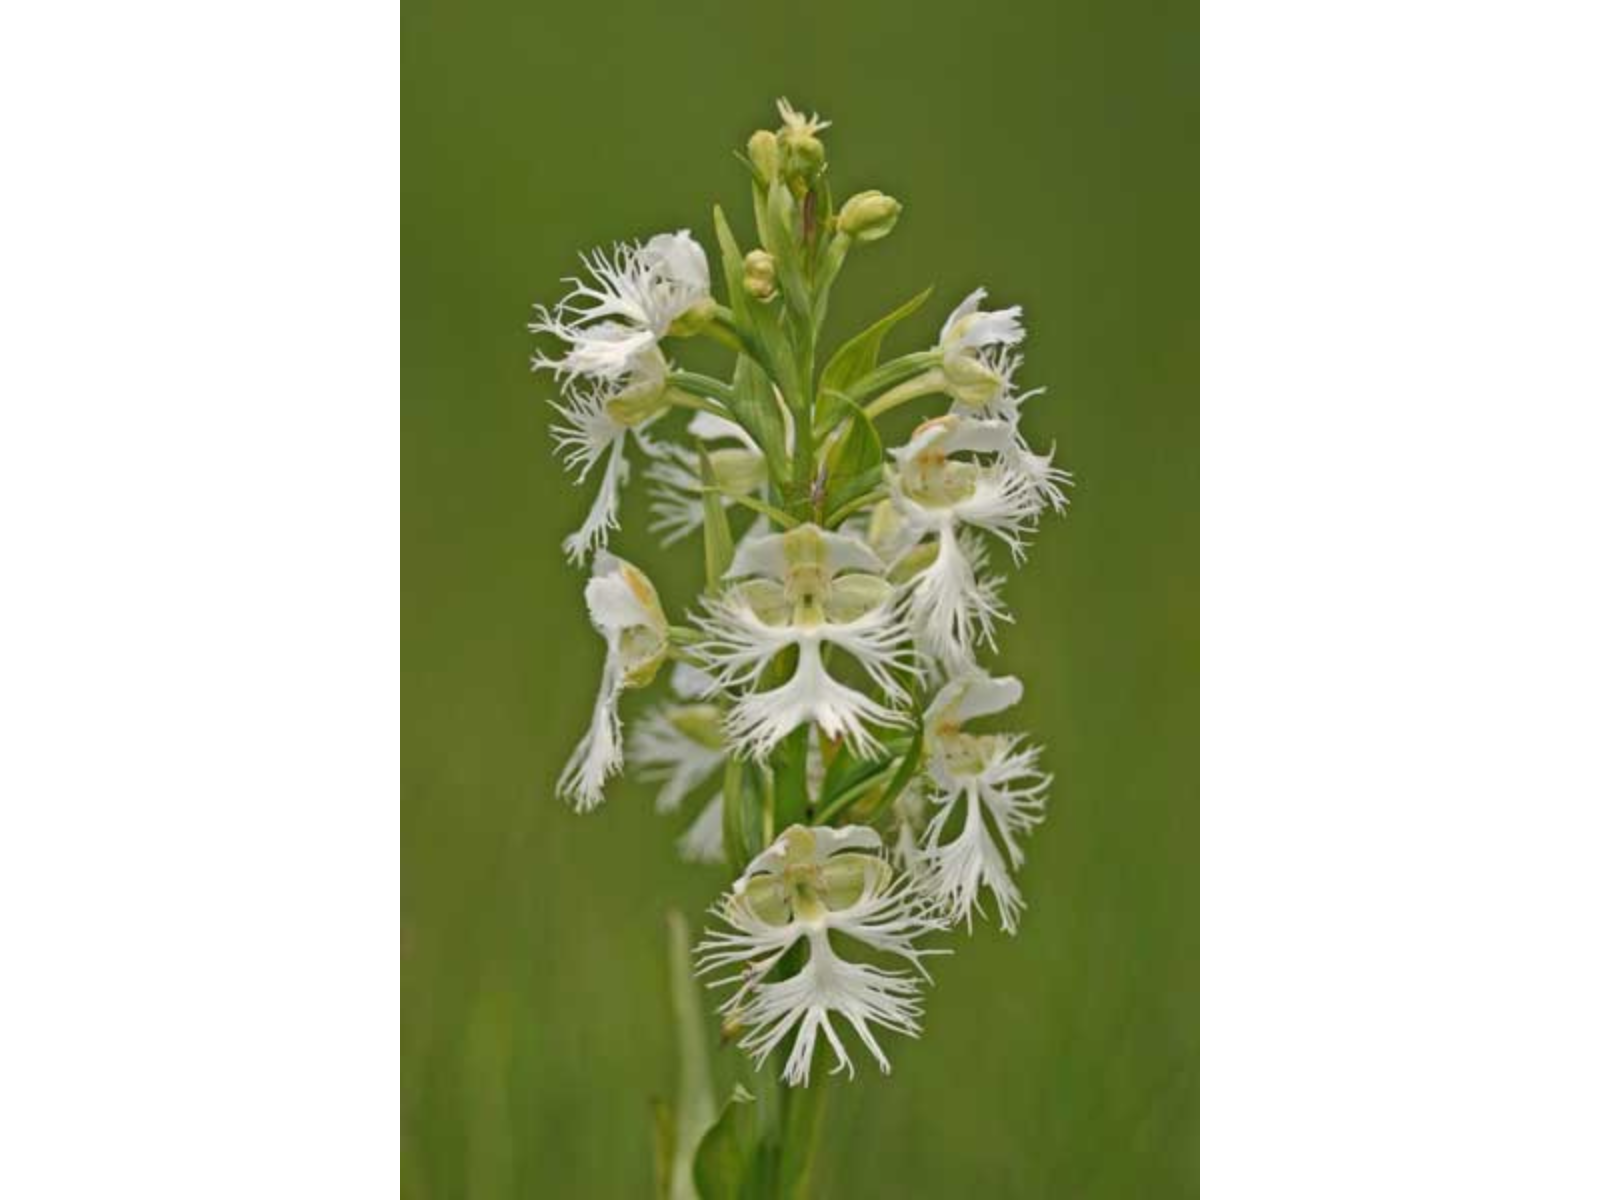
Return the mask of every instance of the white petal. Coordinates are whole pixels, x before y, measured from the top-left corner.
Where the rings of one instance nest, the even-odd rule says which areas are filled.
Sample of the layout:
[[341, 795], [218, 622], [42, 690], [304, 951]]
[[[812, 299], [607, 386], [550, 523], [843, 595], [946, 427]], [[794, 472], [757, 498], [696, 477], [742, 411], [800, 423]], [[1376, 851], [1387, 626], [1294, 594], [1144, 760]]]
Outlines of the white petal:
[[743, 427], [732, 421], [709, 412], [696, 411], [688, 422], [687, 431], [691, 436], [703, 441], [736, 440], [748, 449], [759, 453], [759, 447]]
[[616, 708], [620, 691], [620, 670], [608, 654], [589, 728], [569, 758], [558, 780], [557, 793], [568, 798], [580, 812], [590, 811], [603, 800], [605, 783], [623, 767], [622, 729]]
[[644, 575], [625, 561], [603, 551], [594, 563], [594, 571], [585, 588], [585, 600], [591, 622], [603, 634], [614, 634], [631, 627], [642, 626], [665, 630], [665, 621], [652, 587]]
[[822, 663], [818, 640], [800, 642], [799, 660], [794, 675], [785, 683], [769, 691], [743, 695], [734, 705], [727, 721], [728, 736], [739, 749], [764, 759], [787, 735], [805, 721], [815, 720], [828, 737], [844, 740], [854, 754], [864, 757], [882, 749], [867, 724], [886, 725], [905, 724], [906, 716], [884, 706], [831, 677]]
[[1006, 542], [1016, 560], [1020, 561], [1025, 555], [1027, 540], [1035, 531], [1040, 511], [1040, 502], [1032, 481], [1021, 472], [996, 464], [980, 471], [972, 496], [951, 505], [949, 510], [960, 522], [992, 532]]
[[709, 696], [715, 688], [715, 682], [709, 674], [687, 662], [680, 661], [674, 666], [671, 677], [671, 686], [675, 693], [684, 698], [699, 699]]
[[981, 671], [975, 671], [952, 680], [937, 694], [928, 709], [930, 723], [950, 722], [959, 726], [969, 720], [991, 715], [1009, 709], [1019, 702], [1023, 694], [1023, 685], [1015, 676], [991, 677]]
[[711, 799], [689, 827], [678, 839], [677, 846], [681, 857], [690, 862], [711, 864], [725, 862], [723, 834], [723, 796], [719, 791]]
[[594, 501], [584, 521], [578, 529], [564, 539], [562, 545], [567, 558], [575, 564], [580, 563], [591, 554], [606, 547], [610, 533], [619, 526], [618, 513], [620, 491], [628, 476], [629, 470], [625, 455], [625, 438], [617, 437], [612, 444], [610, 456]]
[[978, 568], [986, 562], [981, 548], [958, 537], [953, 519], [944, 519], [939, 526], [939, 550], [936, 558], [911, 584], [906, 603], [907, 613], [925, 651], [953, 675], [970, 670], [979, 645], [993, 647], [996, 622], [1012, 619], [998, 597], [998, 580], [980, 577]]
[[987, 296], [987, 288], [979, 287], [971, 293], [950, 313], [941, 329], [940, 343], [944, 344], [950, 341], [955, 327], [963, 318], [977, 311], [980, 304]]
[[[960, 794], [935, 798], [936, 813], [929, 827], [924, 852], [933, 892], [955, 918], [965, 920], [970, 929], [973, 910], [981, 911], [980, 892], [986, 886], [995, 898], [1001, 928], [1014, 934], [1024, 902], [1009, 872], [1005, 858], [984, 824], [981, 805], [975, 789], [969, 789], [963, 806]], [[940, 845], [938, 840], [951, 816], [959, 808], [964, 814], [964, 826], [952, 841]]]
[[629, 741], [628, 752], [639, 768], [639, 777], [642, 782], [662, 784], [655, 803], [658, 812], [669, 813], [677, 810], [686, 796], [720, 770], [724, 761], [723, 752], [708, 747], [688, 736], [673, 723], [665, 709], [657, 708], [637, 725]]

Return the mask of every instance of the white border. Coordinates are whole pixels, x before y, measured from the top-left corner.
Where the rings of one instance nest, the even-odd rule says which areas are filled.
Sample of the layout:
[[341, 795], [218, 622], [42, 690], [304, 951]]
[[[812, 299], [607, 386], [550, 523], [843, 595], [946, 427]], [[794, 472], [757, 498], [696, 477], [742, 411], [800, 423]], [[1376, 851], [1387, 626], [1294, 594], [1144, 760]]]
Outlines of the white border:
[[1597, 8], [1581, 3], [1297, 5], [1229, 2], [1205, 6], [1203, 76], [1203, 1178], [1214, 1197], [1548, 1197], [1600, 1195], [1594, 1083], [1600, 1075], [1600, 701], [1600, 510], [1594, 495], [1600, 444], [1600, 101]]
[[0, 49], [5, 184], [0, 189], [0, 514], [5, 582], [0, 587], [0, 964], [0, 1195], [15, 1196], [285, 1197], [395, 1195], [398, 1178], [398, 669], [398, 13], [392, 4], [290, 2], [269, 7], [184, 3], [25, 5], [8, 9]]

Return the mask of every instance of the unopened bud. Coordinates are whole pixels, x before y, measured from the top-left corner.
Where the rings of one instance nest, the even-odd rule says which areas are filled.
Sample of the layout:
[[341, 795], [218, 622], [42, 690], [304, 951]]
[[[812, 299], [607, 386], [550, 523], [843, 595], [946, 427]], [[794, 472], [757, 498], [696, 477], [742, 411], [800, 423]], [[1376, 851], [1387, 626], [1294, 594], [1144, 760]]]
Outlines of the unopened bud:
[[752, 249], [744, 258], [743, 286], [747, 293], [758, 300], [770, 300], [775, 293], [777, 285], [777, 266], [775, 258], [768, 252], [762, 249]]
[[750, 136], [747, 148], [749, 161], [764, 186], [768, 186], [779, 177], [781, 168], [781, 152], [777, 135], [770, 130], [760, 130]]
[[794, 134], [787, 130], [779, 137], [785, 152], [784, 159], [786, 176], [811, 181], [816, 177], [826, 160], [825, 148], [819, 138], [808, 134]]
[[897, 223], [902, 207], [899, 201], [875, 189], [853, 195], [844, 205], [836, 219], [840, 231], [860, 241], [867, 242], [878, 240], [888, 235]]

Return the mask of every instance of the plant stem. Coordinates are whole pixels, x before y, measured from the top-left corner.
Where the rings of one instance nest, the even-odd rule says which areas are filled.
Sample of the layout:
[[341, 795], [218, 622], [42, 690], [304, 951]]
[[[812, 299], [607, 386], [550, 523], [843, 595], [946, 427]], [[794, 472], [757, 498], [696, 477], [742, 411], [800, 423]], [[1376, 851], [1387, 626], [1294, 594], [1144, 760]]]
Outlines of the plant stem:
[[910, 379], [890, 389], [865, 406], [864, 411], [868, 417], [875, 419], [903, 403], [943, 390], [945, 380], [941, 372], [931, 371]]

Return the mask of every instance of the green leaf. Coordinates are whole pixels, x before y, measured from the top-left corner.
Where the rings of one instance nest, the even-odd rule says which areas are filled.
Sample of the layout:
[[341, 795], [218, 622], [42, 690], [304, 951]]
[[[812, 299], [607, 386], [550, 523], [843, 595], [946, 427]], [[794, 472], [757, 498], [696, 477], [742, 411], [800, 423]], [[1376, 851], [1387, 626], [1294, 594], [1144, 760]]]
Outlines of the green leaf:
[[741, 1086], [735, 1085], [733, 1093], [716, 1121], [701, 1141], [694, 1159], [693, 1178], [701, 1200], [740, 1200], [744, 1180], [756, 1150], [756, 1109], [752, 1095]]
[[762, 838], [762, 800], [761, 791], [751, 769], [731, 755], [726, 759], [724, 775], [723, 839], [725, 856], [730, 863], [745, 864], [765, 847]]
[[870, 815], [874, 817], [881, 812], [897, 798], [907, 785], [922, 762], [924, 746], [920, 730], [908, 748], [897, 771], [882, 795], [877, 798], [873, 811]]
[[809, 802], [807, 780], [807, 765], [810, 731], [810, 724], [802, 724], [782, 742], [771, 760], [774, 777], [774, 833], [796, 823], [806, 823], [806, 815]]
[[[715, 1118], [710, 1062], [702, 1012], [691, 959], [689, 928], [682, 914], [674, 910], [667, 913], [669, 974], [669, 994], [677, 1043], [679, 1080], [676, 1114], [669, 1112], [669, 1200], [695, 1200], [693, 1169], [695, 1151]], [[661, 1117], [658, 1111], [657, 1129], [658, 1143], [661, 1136]]]
[[808, 1200], [811, 1194], [811, 1176], [824, 1108], [827, 1074], [822, 1074], [805, 1087], [786, 1089], [784, 1095], [784, 1126], [778, 1195], [785, 1200]]
[[789, 478], [784, 421], [767, 376], [751, 358], [741, 354], [736, 364], [729, 407], [736, 421], [751, 435], [765, 456], [771, 476], [781, 487]]
[[882, 478], [883, 448], [881, 439], [873, 422], [861, 409], [849, 401], [840, 398], [844, 424], [829, 446], [824, 463], [826, 474], [826, 492], [823, 508], [825, 512], [833, 512], [875, 488]]
[[743, 254], [720, 206], [714, 206], [713, 213], [715, 229], [721, 251], [725, 280], [729, 296], [729, 305], [740, 325], [748, 329], [751, 300], [744, 290], [743, 281]]
[[698, 448], [702, 489], [702, 502], [704, 518], [704, 539], [706, 574], [706, 591], [712, 595], [720, 594], [722, 578], [733, 558], [733, 541], [725, 510], [718, 492], [715, 475], [705, 446], [701, 443]]
[[843, 792], [869, 776], [881, 772], [898, 758], [909, 745], [909, 738], [895, 738], [887, 741], [878, 755], [859, 759], [841, 744], [824, 775], [817, 807], [822, 808]]
[[837, 402], [845, 397], [829, 393], [842, 393], [876, 366], [884, 338], [895, 325], [918, 310], [931, 295], [933, 288], [929, 287], [894, 310], [842, 345], [834, 354], [823, 371], [819, 384], [820, 399], [818, 407], [817, 432], [819, 436], [828, 431], [846, 412]]
[[776, 180], [769, 189], [767, 203], [767, 230], [772, 240], [772, 252], [775, 256], [785, 300], [805, 328], [810, 321], [810, 289], [804, 272], [803, 249], [794, 239], [793, 232], [796, 211], [793, 197], [783, 180]]

